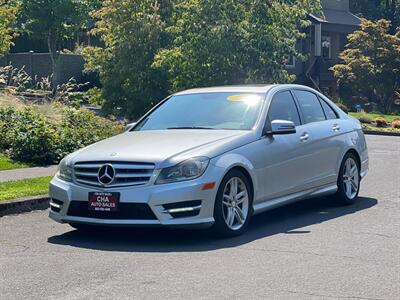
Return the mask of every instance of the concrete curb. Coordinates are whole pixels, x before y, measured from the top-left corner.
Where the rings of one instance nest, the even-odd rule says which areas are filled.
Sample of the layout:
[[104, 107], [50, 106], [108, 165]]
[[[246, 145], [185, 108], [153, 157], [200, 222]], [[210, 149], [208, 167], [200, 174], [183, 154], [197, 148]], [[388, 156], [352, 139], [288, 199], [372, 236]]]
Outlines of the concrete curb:
[[40, 196], [32, 197], [19, 199], [11, 200], [0, 202], [0, 217], [12, 214], [16, 214], [25, 212], [29, 212], [35, 210], [43, 210], [48, 208], [50, 199], [47, 195], [42, 195]]
[[363, 130], [364, 134], [370, 135], [374, 135], [389, 136], [400, 136], [400, 133], [396, 132], [385, 132], [381, 131], [367, 130]]

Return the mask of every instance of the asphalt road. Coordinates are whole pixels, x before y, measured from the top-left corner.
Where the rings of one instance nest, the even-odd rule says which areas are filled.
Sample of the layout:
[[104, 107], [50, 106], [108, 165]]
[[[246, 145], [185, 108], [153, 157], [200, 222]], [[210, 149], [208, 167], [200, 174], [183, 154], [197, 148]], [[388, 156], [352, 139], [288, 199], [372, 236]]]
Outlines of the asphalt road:
[[91, 235], [79, 233], [68, 226], [55, 223], [49, 220], [46, 212], [42, 211], [0, 218], [0, 299], [7, 299], [241, 299], [400, 299], [400, 137], [367, 136], [370, 153], [370, 173], [362, 184], [361, 197], [356, 205], [349, 207], [339, 207], [333, 202], [324, 198], [309, 200], [265, 213], [255, 217], [247, 233], [240, 237], [227, 240], [214, 239], [207, 231], [173, 231], [161, 229], [105, 231], [101, 228]]

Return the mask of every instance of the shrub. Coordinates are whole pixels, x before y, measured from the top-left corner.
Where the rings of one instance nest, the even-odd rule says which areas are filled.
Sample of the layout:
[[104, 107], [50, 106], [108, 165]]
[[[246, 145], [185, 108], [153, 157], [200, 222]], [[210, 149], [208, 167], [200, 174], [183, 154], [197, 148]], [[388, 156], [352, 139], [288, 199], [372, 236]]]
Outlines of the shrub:
[[4, 150], [9, 149], [11, 145], [14, 137], [14, 130], [12, 130], [18, 115], [18, 113], [16, 109], [12, 107], [7, 107], [5, 108], [0, 108], [0, 149]]
[[12, 126], [12, 140], [10, 148], [10, 154], [11, 158], [22, 161], [30, 162], [38, 164], [50, 164], [56, 162], [60, 157], [57, 148], [59, 144], [59, 136], [55, 127], [47, 121], [43, 115], [28, 107], [18, 112], [17, 118]]
[[65, 108], [62, 120], [59, 126], [60, 142], [60, 152], [62, 157], [76, 150], [98, 141], [120, 133], [124, 130], [122, 125], [117, 125], [113, 122], [107, 119], [96, 116], [94, 113], [83, 109]]
[[78, 149], [98, 141], [120, 133], [124, 130], [123, 126], [104, 118], [96, 116], [93, 112], [87, 110], [64, 107], [61, 120], [51, 120], [47, 118], [40, 112], [30, 107], [27, 107], [19, 111], [10, 107], [10, 108], [0, 108], [0, 149], [9, 153], [12, 158], [20, 161], [42, 165], [55, 163], [68, 154]]
[[387, 123], [384, 117], [378, 117], [376, 118], [375, 118], [374, 122], [375, 122], [377, 127], [386, 127], [387, 125]]
[[392, 128], [396, 129], [400, 129], [400, 119], [395, 119], [397, 120], [392, 121], [391, 126]]
[[85, 92], [85, 96], [88, 102], [93, 105], [100, 105], [100, 106], [104, 105], [105, 101], [102, 95], [101, 89], [100, 89], [97, 87], [93, 87]]
[[362, 123], [367, 124], [371, 124], [373, 122], [373, 118], [367, 113], [365, 111], [361, 111], [361, 112], [358, 117], [358, 120]]

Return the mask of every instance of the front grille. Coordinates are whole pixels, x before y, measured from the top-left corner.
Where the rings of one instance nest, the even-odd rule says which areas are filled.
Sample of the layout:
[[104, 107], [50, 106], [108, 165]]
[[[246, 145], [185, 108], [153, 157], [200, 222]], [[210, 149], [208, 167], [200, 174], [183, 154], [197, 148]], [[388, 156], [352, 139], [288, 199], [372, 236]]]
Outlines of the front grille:
[[156, 220], [156, 217], [153, 212], [147, 204], [143, 203], [118, 203], [118, 211], [94, 211], [88, 210], [88, 201], [71, 201], [68, 211], [67, 215], [69, 216], [91, 218], [103, 219], [134, 220]]
[[[139, 185], [143, 185], [148, 183], [154, 171], [155, 166], [151, 163], [122, 162], [103, 162], [99, 161], [97, 162], [79, 162], [74, 165], [74, 171], [75, 181], [78, 183], [91, 186], [102, 187], [119, 187]], [[115, 176], [113, 182], [107, 185], [101, 184], [98, 180], [98, 174], [101, 167], [108, 164], [112, 166], [115, 171]]]

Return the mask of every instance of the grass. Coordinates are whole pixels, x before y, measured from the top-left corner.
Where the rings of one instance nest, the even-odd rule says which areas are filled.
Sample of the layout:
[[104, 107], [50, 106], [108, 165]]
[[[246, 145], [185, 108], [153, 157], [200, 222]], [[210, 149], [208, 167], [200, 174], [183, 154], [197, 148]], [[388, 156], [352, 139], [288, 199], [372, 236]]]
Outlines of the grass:
[[5, 200], [16, 199], [25, 197], [32, 196], [44, 195], [48, 193], [48, 189], [49, 183], [52, 177], [41, 177], [37, 178], [20, 180], [10, 181], [5, 182], [0, 184], [0, 202]]
[[350, 115], [356, 118], [359, 118], [366, 115], [374, 119], [378, 117], [384, 117], [387, 122], [391, 122], [396, 119], [400, 119], [400, 115], [385, 115], [377, 113], [366, 113], [362, 111], [360, 112], [349, 112]]
[[63, 104], [55, 102], [36, 102], [32, 100], [23, 100], [23, 98], [16, 95], [16, 93], [11, 90], [0, 91], [0, 107], [13, 107], [18, 109], [22, 109], [27, 106], [32, 107], [41, 113], [45, 115], [47, 119], [53, 122], [59, 122], [62, 117], [62, 113], [64, 106]]
[[0, 171], [4, 170], [8, 170], [15, 169], [31, 167], [31, 166], [21, 162], [14, 161], [9, 158], [5, 155], [0, 153]]
[[376, 118], [380, 117], [384, 118], [386, 122], [390, 123], [397, 119], [400, 119], [400, 115], [385, 115], [377, 113], [366, 113], [365, 111], [361, 111], [356, 113], [354, 112], [350, 112], [349, 114], [354, 117], [358, 119], [362, 122], [362, 126], [364, 130], [376, 131], [383, 132], [391, 132], [400, 133], [400, 129], [396, 129], [391, 127], [389, 123], [387, 127], [377, 127], [374, 121]]
[[389, 126], [387, 127], [377, 127], [373, 125], [369, 124], [362, 124], [362, 128], [365, 130], [375, 131], [386, 132], [391, 132], [400, 133], [400, 129], [396, 129]]

